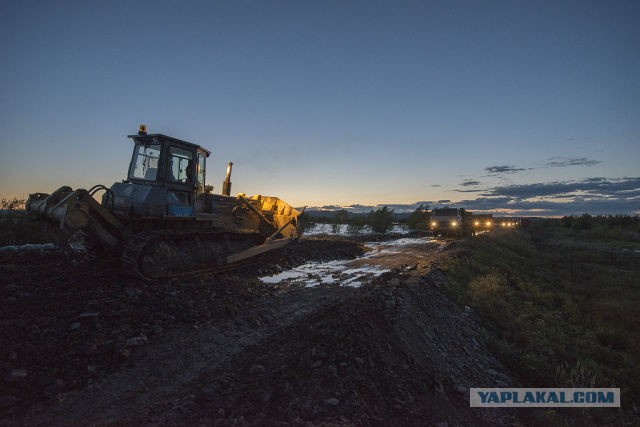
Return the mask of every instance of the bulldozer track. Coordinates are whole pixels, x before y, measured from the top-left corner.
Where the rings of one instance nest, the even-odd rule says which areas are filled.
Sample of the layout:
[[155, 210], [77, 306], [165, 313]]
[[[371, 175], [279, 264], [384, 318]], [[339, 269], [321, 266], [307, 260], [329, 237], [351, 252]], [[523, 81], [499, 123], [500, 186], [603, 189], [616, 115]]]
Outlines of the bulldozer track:
[[[219, 257], [218, 262], [225, 261], [221, 264], [205, 265], [191, 269], [187, 269], [176, 272], [166, 272], [157, 268], [150, 272], [146, 272], [142, 265], [142, 258], [146, 250], [156, 242], [181, 241], [190, 239], [207, 240], [211, 243], [224, 241], [226, 239], [233, 238], [237, 239], [249, 236], [256, 236], [252, 233], [243, 234], [220, 231], [186, 230], [157, 230], [138, 233], [125, 244], [121, 259], [124, 271], [149, 281], [157, 279], [186, 276], [207, 273], [221, 273], [235, 270], [247, 265], [248, 260], [226, 263], [226, 257]], [[187, 261], [191, 257], [183, 255], [170, 262], [176, 264], [180, 259]], [[209, 259], [208, 262], [217, 261]], [[221, 247], [221, 253], [225, 250]]]

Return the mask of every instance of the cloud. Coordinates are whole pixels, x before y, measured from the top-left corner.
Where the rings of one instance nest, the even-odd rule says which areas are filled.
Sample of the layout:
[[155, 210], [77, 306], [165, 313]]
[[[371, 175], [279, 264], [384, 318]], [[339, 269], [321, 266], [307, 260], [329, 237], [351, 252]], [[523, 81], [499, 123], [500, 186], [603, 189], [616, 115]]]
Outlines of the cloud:
[[482, 192], [487, 190], [477, 189], [468, 189], [464, 190], [460, 189], [455, 189], [451, 191], [453, 191], [463, 193], [477, 193]]
[[486, 167], [485, 170], [486, 171], [491, 175], [506, 174], [512, 174], [521, 172], [527, 170], [523, 168], [517, 168], [513, 166], [510, 166], [504, 165], [502, 166], [494, 166]]
[[[450, 200], [422, 201], [411, 204], [390, 204], [370, 206], [363, 205], [341, 206], [326, 206], [320, 209], [332, 208], [364, 213], [386, 206], [398, 213], [412, 212], [422, 204], [426, 204], [432, 208], [440, 206], [454, 206], [466, 208], [473, 212], [484, 213], [491, 213], [495, 216], [559, 216], [586, 213], [594, 215], [623, 214], [640, 215], [640, 177], [611, 178], [593, 177], [572, 181], [543, 182], [517, 185], [503, 185], [479, 191], [478, 197], [454, 202]], [[453, 190], [461, 193], [477, 191], [475, 190]]]
[[439, 184], [432, 184], [431, 187], [441, 187], [441, 185]]
[[622, 196], [621, 192], [624, 192], [624, 198], [640, 196], [640, 178], [626, 178], [612, 179], [599, 177], [597, 178], [589, 178], [577, 181], [569, 181], [545, 183], [538, 183], [519, 185], [499, 186], [482, 195], [489, 196], [506, 196], [519, 200], [552, 196], [557, 198], [585, 194], [594, 197], [609, 197], [618, 198]]
[[548, 159], [548, 160], [545, 166], [550, 167], [557, 167], [580, 166], [593, 166], [604, 163], [601, 161], [581, 157], [567, 158], [563, 157], [555, 157]]
[[[543, 182], [520, 185], [503, 185], [480, 191], [477, 198], [463, 200], [453, 203], [449, 201], [438, 201], [439, 205], [450, 204], [460, 207], [464, 207], [474, 212], [483, 212], [492, 213], [496, 216], [559, 216], [586, 213], [594, 215], [623, 214], [640, 215], [640, 177], [611, 178], [599, 177], [594, 177], [571, 181]], [[476, 192], [474, 190], [453, 190], [462, 193]]]
[[480, 185], [480, 182], [476, 180], [468, 180], [470, 179], [466, 180], [459, 184], [462, 186], [475, 186]]
[[592, 214], [632, 214], [636, 215], [640, 213], [640, 177], [624, 178], [609, 178], [595, 177], [581, 180], [517, 185], [497, 186], [483, 193], [478, 199], [460, 201], [458, 205], [468, 207], [473, 210], [489, 211], [512, 215], [533, 215], [554, 216], [588, 212]]
[[589, 213], [593, 215], [600, 215], [623, 214], [640, 215], [640, 203], [636, 200], [625, 199], [611, 200], [587, 200], [579, 198], [569, 202], [539, 201], [506, 201], [502, 199], [480, 198], [482, 199], [468, 200], [461, 201], [456, 205], [464, 207], [475, 212], [490, 212], [497, 216], [501, 215], [522, 216], [555, 216], [572, 215], [584, 213]]

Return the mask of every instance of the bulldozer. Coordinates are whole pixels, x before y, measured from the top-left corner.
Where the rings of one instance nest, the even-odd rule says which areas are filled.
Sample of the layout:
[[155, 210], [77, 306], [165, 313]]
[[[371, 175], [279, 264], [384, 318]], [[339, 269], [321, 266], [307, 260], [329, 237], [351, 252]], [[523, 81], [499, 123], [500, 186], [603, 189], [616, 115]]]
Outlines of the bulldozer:
[[[88, 189], [75, 189], [64, 186], [51, 193], [35, 193], [30, 195], [26, 203], [26, 213], [59, 224], [59, 230], [66, 238], [81, 233], [93, 242], [120, 257], [125, 271], [148, 280], [205, 272], [226, 271], [240, 266], [252, 257], [281, 247], [302, 237], [302, 227], [299, 219], [305, 208], [295, 209], [277, 197], [257, 195], [249, 197], [243, 193], [231, 197], [231, 174], [233, 163], [229, 163], [220, 194], [213, 194], [213, 186], [206, 184], [206, 164], [211, 152], [198, 145], [166, 135], [147, 133], [146, 125], [140, 125], [138, 133], [127, 136], [135, 143], [126, 179], [111, 186], [97, 185]], [[103, 192], [100, 203], [96, 198], [99, 192]]]

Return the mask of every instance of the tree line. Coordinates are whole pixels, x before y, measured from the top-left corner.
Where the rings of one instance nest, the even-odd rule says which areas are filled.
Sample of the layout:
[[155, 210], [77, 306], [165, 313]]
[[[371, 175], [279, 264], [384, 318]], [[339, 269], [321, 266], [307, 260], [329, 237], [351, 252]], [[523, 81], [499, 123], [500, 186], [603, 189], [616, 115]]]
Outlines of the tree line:
[[386, 206], [371, 211], [367, 213], [355, 213], [349, 212], [344, 209], [329, 213], [305, 213], [303, 218], [306, 229], [317, 223], [326, 224], [346, 224], [351, 226], [360, 227], [369, 226], [375, 232], [380, 233], [384, 233], [394, 224], [402, 224], [413, 230], [427, 230], [429, 221], [430, 214], [428, 205], [420, 205], [415, 211], [408, 215], [399, 215], [391, 209]]

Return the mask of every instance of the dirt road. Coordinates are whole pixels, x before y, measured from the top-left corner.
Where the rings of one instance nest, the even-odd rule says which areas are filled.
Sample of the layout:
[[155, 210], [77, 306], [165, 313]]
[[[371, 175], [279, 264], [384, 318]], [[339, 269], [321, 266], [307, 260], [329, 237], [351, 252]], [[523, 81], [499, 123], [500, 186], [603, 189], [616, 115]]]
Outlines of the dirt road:
[[438, 289], [444, 282], [437, 265], [453, 250], [450, 243], [424, 238], [402, 238], [364, 245], [340, 240], [309, 239], [275, 254], [265, 254], [251, 267], [237, 273], [150, 284], [121, 275], [117, 263], [84, 256], [76, 257], [58, 253], [2, 254], [2, 299], [12, 307], [2, 314], [2, 365], [4, 377], [0, 421], [10, 425], [167, 425], [315, 425], [326, 423], [341, 425], [434, 425], [509, 424], [515, 420], [511, 413], [469, 409], [468, 387], [512, 385], [507, 372], [481, 345], [483, 330], [471, 313], [452, 304]]

